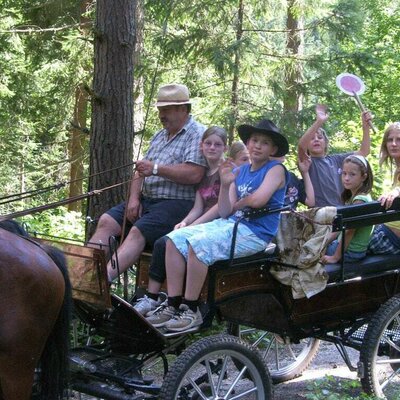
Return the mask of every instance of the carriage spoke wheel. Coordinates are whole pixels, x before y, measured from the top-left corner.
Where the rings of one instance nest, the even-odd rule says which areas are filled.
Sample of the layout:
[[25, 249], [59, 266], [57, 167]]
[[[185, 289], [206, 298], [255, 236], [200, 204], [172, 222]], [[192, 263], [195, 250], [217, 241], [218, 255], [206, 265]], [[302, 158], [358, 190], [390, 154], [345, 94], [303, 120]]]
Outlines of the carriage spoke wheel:
[[227, 399], [258, 400], [267, 400], [272, 399], [272, 383], [266, 366], [258, 352], [254, 352], [253, 348], [236, 337], [225, 335], [216, 335], [201, 339], [190, 346], [178, 357], [166, 376], [159, 396], [159, 400], [218, 400]]
[[295, 378], [301, 375], [308, 367], [317, 354], [320, 344], [320, 340], [313, 338], [302, 339], [299, 343], [286, 343], [281, 336], [267, 331], [258, 330], [253, 328], [249, 328], [235, 324], [228, 324], [228, 333], [238, 336], [252, 346], [259, 349], [267, 365], [273, 382], [278, 383], [284, 382]]
[[360, 360], [364, 367], [364, 375], [361, 380], [364, 391], [377, 397], [392, 400], [400, 398], [400, 297], [395, 296], [382, 305], [372, 318], [368, 326], [360, 353]]

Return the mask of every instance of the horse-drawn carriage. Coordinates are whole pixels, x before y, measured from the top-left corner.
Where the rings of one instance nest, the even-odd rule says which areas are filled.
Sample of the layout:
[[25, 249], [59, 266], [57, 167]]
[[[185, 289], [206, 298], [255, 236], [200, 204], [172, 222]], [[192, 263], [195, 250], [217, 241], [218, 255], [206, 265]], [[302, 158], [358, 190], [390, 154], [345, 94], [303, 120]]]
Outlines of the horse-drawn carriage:
[[[76, 392], [88, 394], [101, 399], [125, 400], [154, 399], [273, 399], [272, 381], [281, 382], [299, 375], [308, 365], [317, 351], [320, 339], [335, 343], [349, 368], [357, 371], [365, 391], [382, 398], [397, 399], [400, 395], [400, 265], [398, 256], [369, 256], [359, 263], [327, 265], [325, 288], [311, 297], [293, 298], [292, 287], [278, 281], [271, 273], [271, 269], [280, 266], [297, 271], [299, 266], [282, 262], [277, 251], [263, 252], [250, 257], [219, 262], [210, 267], [208, 277], [202, 292], [204, 323], [200, 330], [209, 327], [213, 321], [226, 322], [226, 333], [196, 339], [194, 335], [171, 333], [155, 328], [135, 310], [128, 300], [111, 292], [106, 277], [106, 260], [102, 250], [51, 241], [52, 245], [61, 247], [67, 257], [73, 292], [75, 314], [88, 329], [87, 342], [70, 349], [70, 388]], [[338, 231], [400, 219], [400, 204], [396, 203], [390, 210], [385, 210], [378, 202], [339, 208], [333, 222], [333, 230]], [[136, 272], [136, 292], [143, 290], [146, 284], [149, 255], [144, 254]], [[360, 360], [356, 366], [351, 365], [346, 346], [360, 351]], [[302, 215], [293, 214], [297, 225]], [[255, 330], [265, 332], [255, 339]], [[313, 223], [306, 218], [300, 223], [307, 224]], [[280, 351], [287, 353], [280, 358]]]

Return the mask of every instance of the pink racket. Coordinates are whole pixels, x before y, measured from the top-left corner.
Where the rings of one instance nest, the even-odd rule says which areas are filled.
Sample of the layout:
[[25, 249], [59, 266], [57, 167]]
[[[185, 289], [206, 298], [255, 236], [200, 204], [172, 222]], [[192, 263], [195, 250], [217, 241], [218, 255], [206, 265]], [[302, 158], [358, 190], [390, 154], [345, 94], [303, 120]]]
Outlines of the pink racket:
[[336, 77], [336, 84], [341, 91], [351, 96], [359, 95], [358, 96], [362, 95], [365, 91], [365, 87], [364, 83], [360, 78], [355, 75], [347, 73], [342, 73]]
[[[336, 84], [339, 89], [346, 94], [352, 96], [356, 101], [361, 111], [366, 111], [365, 107], [364, 107], [359, 96], [365, 92], [365, 85], [363, 81], [357, 76], [353, 74], [347, 73], [340, 73], [336, 78]], [[369, 124], [374, 132], [377, 133], [376, 129], [370, 120]]]

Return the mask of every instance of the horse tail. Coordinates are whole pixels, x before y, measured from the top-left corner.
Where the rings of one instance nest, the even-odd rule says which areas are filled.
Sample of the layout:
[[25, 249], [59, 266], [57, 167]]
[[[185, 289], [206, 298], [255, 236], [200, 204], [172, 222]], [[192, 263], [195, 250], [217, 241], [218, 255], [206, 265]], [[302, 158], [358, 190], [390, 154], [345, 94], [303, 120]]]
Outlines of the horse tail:
[[71, 284], [69, 278], [66, 260], [63, 253], [54, 247], [46, 246], [46, 251], [58, 267], [64, 277], [65, 289], [63, 303], [53, 329], [48, 338], [40, 360], [40, 376], [39, 380], [40, 394], [40, 398], [46, 400], [58, 400], [63, 398], [64, 392], [68, 382], [69, 362], [68, 356], [69, 350], [69, 333], [72, 310], [72, 297]]

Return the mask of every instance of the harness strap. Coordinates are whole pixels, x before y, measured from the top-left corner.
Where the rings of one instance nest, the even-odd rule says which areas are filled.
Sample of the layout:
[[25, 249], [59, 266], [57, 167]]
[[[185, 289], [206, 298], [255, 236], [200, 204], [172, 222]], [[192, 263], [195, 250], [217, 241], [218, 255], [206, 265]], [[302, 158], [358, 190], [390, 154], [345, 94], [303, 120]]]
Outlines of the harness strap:
[[115, 188], [130, 181], [124, 181], [124, 182], [116, 184], [106, 187], [102, 189], [96, 190], [72, 197], [55, 202], [40, 206], [35, 207], [28, 209], [15, 212], [0, 216], [0, 221], [3, 221], [31, 214], [53, 208], [63, 205], [78, 201], [92, 196], [101, 194], [102, 192]]

